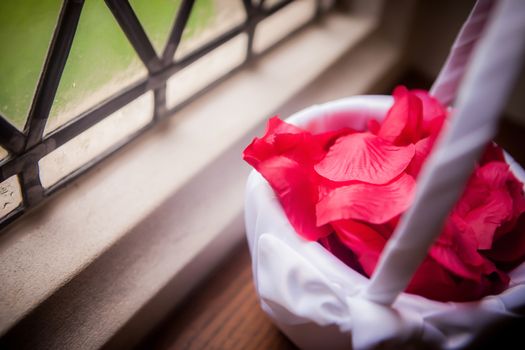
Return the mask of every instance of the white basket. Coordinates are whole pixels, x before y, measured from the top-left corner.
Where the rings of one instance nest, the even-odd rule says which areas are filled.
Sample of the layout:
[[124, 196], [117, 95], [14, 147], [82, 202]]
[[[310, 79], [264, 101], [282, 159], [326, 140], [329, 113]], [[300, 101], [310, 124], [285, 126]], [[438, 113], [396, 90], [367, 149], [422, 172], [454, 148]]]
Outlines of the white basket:
[[[417, 295], [402, 293], [390, 309], [367, 301], [361, 295], [368, 283], [368, 279], [344, 264], [318, 243], [303, 239], [293, 229], [271, 187], [255, 170], [251, 172], [247, 185], [245, 211], [247, 235], [252, 258], [252, 266], [256, 288], [261, 301], [262, 308], [295, 344], [304, 349], [347, 349], [351, 347], [352, 335], [361, 339], [354, 339], [354, 343], [371, 345], [385, 340], [394, 348], [411, 344], [433, 344], [446, 349], [458, 348], [473, 341], [490, 325], [515, 318], [517, 309], [525, 307], [525, 263], [511, 272], [510, 288], [498, 296], [489, 296], [477, 302], [461, 303], [447, 303], [434, 301]], [[368, 118], [382, 119], [392, 102], [391, 96], [357, 96], [317, 106], [311, 107], [291, 116], [287, 122], [318, 132], [336, 129], [346, 126], [359, 130], [364, 129]], [[521, 181], [525, 180], [524, 171], [509, 157], [511, 168]]]
[[[294, 343], [305, 349], [369, 349], [378, 347], [396, 349], [436, 347], [446, 349], [462, 348], [472, 343], [484, 332], [497, 324], [523, 316], [525, 308], [525, 262], [509, 273], [511, 280], [508, 289], [498, 295], [467, 303], [439, 302], [402, 292], [440, 231], [441, 226], [460, 194], [484, 146], [495, 134], [498, 118], [522, 63], [525, 50], [525, 0], [478, 0], [452, 48], [451, 53], [431, 92], [447, 106], [457, 97], [452, 123], [440, 138], [419, 176], [417, 192], [413, 204], [386, 245], [374, 274], [370, 280], [351, 269], [317, 243], [304, 240], [293, 229], [268, 183], [257, 172], [252, 172], [248, 180], [245, 207], [246, 230], [252, 258], [254, 280], [262, 308]], [[368, 119], [382, 119], [393, 102], [390, 96], [357, 96], [306, 109], [290, 117], [287, 121], [316, 133], [348, 126], [363, 131]], [[525, 172], [508, 156], [510, 168], [521, 181], [525, 181]]]

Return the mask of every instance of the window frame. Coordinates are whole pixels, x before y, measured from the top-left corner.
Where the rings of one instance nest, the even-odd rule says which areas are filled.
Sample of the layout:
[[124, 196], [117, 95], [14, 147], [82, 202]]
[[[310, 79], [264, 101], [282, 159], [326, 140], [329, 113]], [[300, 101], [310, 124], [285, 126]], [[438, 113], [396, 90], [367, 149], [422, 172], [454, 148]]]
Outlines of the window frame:
[[[129, 143], [163, 120], [174, 115], [189, 103], [293, 34], [320, 17], [330, 6], [323, 6], [323, 0], [316, 0], [316, 11], [311, 19], [270, 47], [260, 53], [254, 52], [253, 47], [255, 33], [258, 23], [289, 5], [294, 0], [282, 0], [270, 6], [264, 6], [264, 0], [255, 3], [250, 0], [242, 0], [246, 17], [245, 21], [223, 33], [176, 61], [174, 56], [196, 0], [183, 0], [175, 17], [164, 51], [158, 55], [128, 0], [104, 0], [117, 22], [148, 71], [147, 76], [119, 91], [48, 134], [44, 135], [45, 128], [51, 109], [74, 38], [85, 0], [64, 0], [50, 46], [39, 79], [23, 133], [11, 124], [0, 114], [0, 145], [8, 151], [9, 155], [0, 162], [0, 183], [14, 176], [17, 176], [22, 196], [21, 204], [0, 219], [0, 231], [26, 212], [72, 182], [79, 176]], [[95, 157], [47, 188], [41, 184], [39, 162], [45, 156], [111, 115], [113, 113], [149, 91], [153, 91], [154, 99], [153, 117], [149, 123]], [[245, 57], [243, 63], [232, 69], [202, 89], [196, 92], [172, 108], [166, 108], [166, 82], [173, 75], [242, 33], [248, 37]]]

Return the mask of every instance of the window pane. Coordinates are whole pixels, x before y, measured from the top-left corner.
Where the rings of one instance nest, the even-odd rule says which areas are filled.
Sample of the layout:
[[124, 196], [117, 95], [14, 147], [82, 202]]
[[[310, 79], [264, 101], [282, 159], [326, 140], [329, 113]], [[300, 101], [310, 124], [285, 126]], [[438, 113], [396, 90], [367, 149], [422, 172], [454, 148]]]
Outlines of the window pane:
[[254, 50], [256, 53], [260, 53], [273, 45], [282, 39], [291, 32], [312, 19], [316, 11], [316, 0], [303, 0], [291, 3], [268, 18], [259, 23], [256, 28], [254, 40]]
[[39, 161], [40, 171], [40, 178], [43, 186], [47, 188], [51, 186], [65, 176], [71, 173], [112, 146], [118, 143], [126, 137], [143, 127], [151, 121], [153, 114], [153, 93], [150, 91], [125, 106], [75, 138], [71, 140], [47, 155]]
[[8, 214], [13, 210], [17, 208], [22, 202], [22, 197], [18, 180], [18, 177], [15, 175], [0, 183], [0, 217], [3, 217]]
[[155, 49], [159, 55], [162, 53], [168, 38], [172, 26], [175, 20], [177, 11], [180, 5], [181, 0], [130, 0], [130, 3], [145, 30]]
[[193, 94], [199, 91], [234, 68], [238, 66], [244, 61], [247, 47], [247, 38], [245, 34], [241, 34], [227, 42], [201, 58], [189, 66], [177, 73], [167, 81], [166, 100], [168, 108], [172, 108], [182, 102]]
[[0, 113], [19, 129], [23, 129], [39, 77], [41, 72], [61, 7], [62, 0], [0, 0], [0, 45], [1, 49], [0, 60]]
[[189, 18], [179, 46], [175, 54], [175, 59], [179, 59], [226, 31], [245, 21], [246, 16], [241, 0], [197, 0], [195, 3]]
[[106, 5], [103, 0], [90, 0], [85, 2], [81, 15], [75, 38], [71, 50], [57, 93], [46, 128], [46, 132], [51, 131], [135, 81], [147, 74], [146, 70]]

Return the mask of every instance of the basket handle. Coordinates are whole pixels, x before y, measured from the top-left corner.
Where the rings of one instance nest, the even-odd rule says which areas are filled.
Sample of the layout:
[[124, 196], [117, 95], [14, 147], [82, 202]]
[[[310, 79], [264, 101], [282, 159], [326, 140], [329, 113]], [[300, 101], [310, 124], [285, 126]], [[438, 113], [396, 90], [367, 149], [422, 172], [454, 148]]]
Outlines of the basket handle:
[[[367, 299], [380, 304], [389, 305], [393, 303], [401, 292], [405, 290], [413, 275], [426, 256], [429, 249], [442, 230], [444, 222], [460, 195], [483, 149], [495, 134], [499, 117], [524, 60], [525, 46], [525, 0], [502, 0], [497, 3], [493, 10], [487, 29], [473, 50], [473, 57], [460, 87], [455, 110], [449, 126], [439, 139], [435, 149], [422, 170], [418, 183], [418, 187], [413, 204], [403, 217], [398, 227], [386, 245], [372, 278], [363, 295]], [[442, 98], [453, 95], [454, 84], [459, 85], [459, 72], [450, 87], [437, 81], [435, 91], [440, 93]], [[445, 66], [445, 71], [449, 62], [452, 66], [456, 59], [452, 56]], [[466, 69], [466, 59], [462, 66], [461, 70]], [[469, 28], [471, 23], [467, 23], [463, 29]]]
[[476, 45], [482, 35], [495, 2], [494, 0], [478, 0], [475, 4], [471, 12], [463, 25], [452, 46], [449, 54], [440, 72], [430, 90], [430, 94], [438, 99], [444, 105], [452, 105], [457, 95], [459, 86], [467, 68], [467, 66]]

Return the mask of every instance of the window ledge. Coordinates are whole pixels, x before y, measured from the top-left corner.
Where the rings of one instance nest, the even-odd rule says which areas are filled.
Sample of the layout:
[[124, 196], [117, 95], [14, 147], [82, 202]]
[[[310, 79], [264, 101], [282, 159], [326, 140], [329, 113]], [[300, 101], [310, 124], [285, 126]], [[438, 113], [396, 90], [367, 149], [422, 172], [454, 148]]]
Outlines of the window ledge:
[[400, 65], [400, 51], [375, 35], [376, 22], [332, 13], [319, 25], [310, 26], [261, 58], [256, 64], [236, 74], [212, 91], [185, 108], [170, 120], [162, 123], [40, 207], [12, 226], [0, 236], [0, 335], [6, 335], [4, 341], [23, 342], [24, 347], [55, 348], [94, 348], [109, 344], [116, 346], [133, 344], [202, 278], [243, 236], [242, 209], [244, 182], [249, 170], [240, 160], [241, 150], [262, 127], [266, 119], [278, 110], [285, 115], [312, 103], [368, 91], [389, 76]]

